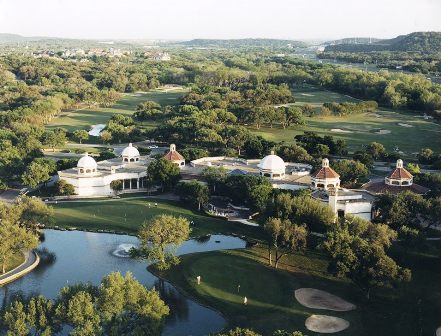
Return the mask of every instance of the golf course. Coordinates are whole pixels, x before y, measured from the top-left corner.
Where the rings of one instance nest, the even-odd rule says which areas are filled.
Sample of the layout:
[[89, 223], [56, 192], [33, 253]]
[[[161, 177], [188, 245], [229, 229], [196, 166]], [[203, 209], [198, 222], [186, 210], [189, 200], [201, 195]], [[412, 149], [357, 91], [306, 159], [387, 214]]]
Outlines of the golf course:
[[[184, 217], [193, 222], [191, 236], [195, 237], [215, 233], [243, 235], [260, 242], [255, 246], [240, 250], [200, 253], [183, 256], [180, 264], [161, 274], [192, 298], [221, 312], [228, 320], [228, 327], [237, 326], [250, 327], [265, 334], [276, 329], [293, 328], [306, 332], [304, 324], [309, 315], [322, 313], [344, 319], [352, 326], [338, 335], [357, 336], [374, 335], [380, 327], [383, 335], [416, 335], [423, 329], [422, 335], [430, 335], [429, 331], [435, 330], [438, 317], [441, 313], [440, 264], [440, 247], [438, 241], [431, 242], [420, 249], [405, 249], [398, 243], [394, 244], [391, 255], [404, 266], [412, 269], [412, 281], [397, 288], [374, 289], [371, 298], [367, 299], [362, 291], [348, 280], [332, 277], [327, 271], [327, 260], [319, 249], [311, 248], [302, 253], [284, 257], [278, 269], [268, 266], [267, 249], [262, 229], [207, 216], [201, 212], [190, 210], [179, 202], [148, 198], [127, 198], [120, 199], [79, 201], [54, 204], [56, 226], [63, 228], [76, 228], [84, 230], [108, 230], [135, 234], [143, 222], [159, 214], [170, 214]], [[294, 291], [301, 288], [315, 288], [334, 294], [355, 305], [356, 309], [345, 312], [313, 309], [301, 305], [294, 297]], [[200, 286], [196, 280], [197, 275], [202, 277]], [[307, 335], [319, 335], [308, 330]], [[245, 295], [248, 301], [244, 306]]]
[[[266, 127], [256, 130], [253, 126], [249, 127], [250, 131], [267, 139], [278, 142], [294, 143], [294, 136], [307, 131], [313, 131], [321, 136], [330, 135], [346, 141], [350, 151], [361, 150], [362, 146], [374, 141], [382, 143], [388, 151], [393, 151], [396, 146], [401, 154], [406, 157], [412, 156], [430, 143], [433, 150], [437, 152], [441, 151], [441, 142], [432, 140], [439, 137], [441, 133], [441, 125], [430, 119], [426, 120], [421, 114], [407, 111], [397, 111], [380, 108], [374, 113], [366, 113], [343, 116], [321, 116], [305, 117], [306, 125], [297, 125], [284, 129], [277, 125], [272, 128]], [[293, 88], [293, 94], [296, 100], [296, 105], [310, 104], [317, 112], [323, 103], [330, 102], [360, 102], [356, 98], [321, 89], [310, 85], [305, 85]]]
[[147, 101], [155, 101], [163, 106], [170, 105], [177, 105], [181, 96], [182, 96], [186, 90], [180, 87], [170, 89], [160, 88], [146, 92], [124, 93], [122, 97], [114, 106], [107, 108], [96, 107], [88, 108], [82, 108], [75, 110], [64, 111], [59, 117], [55, 118], [47, 125], [49, 128], [60, 127], [67, 129], [69, 131], [73, 131], [79, 129], [89, 130], [93, 125], [104, 124], [115, 114], [121, 114], [131, 116], [135, 111], [138, 104]]

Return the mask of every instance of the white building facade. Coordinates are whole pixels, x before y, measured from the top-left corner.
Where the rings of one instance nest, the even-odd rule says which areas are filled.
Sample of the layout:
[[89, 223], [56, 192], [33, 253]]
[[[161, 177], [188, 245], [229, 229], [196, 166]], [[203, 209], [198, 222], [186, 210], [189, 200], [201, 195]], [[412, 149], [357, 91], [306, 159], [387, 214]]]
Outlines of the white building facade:
[[98, 162], [86, 153], [78, 162], [77, 167], [57, 172], [59, 179], [73, 185], [75, 190], [76, 195], [85, 197], [102, 196], [111, 196], [116, 194], [110, 185], [114, 181], [122, 181], [122, 193], [147, 190], [147, 182], [146, 178], [148, 165], [151, 160], [147, 157], [141, 156], [136, 148], [130, 145], [122, 151], [122, 157]]

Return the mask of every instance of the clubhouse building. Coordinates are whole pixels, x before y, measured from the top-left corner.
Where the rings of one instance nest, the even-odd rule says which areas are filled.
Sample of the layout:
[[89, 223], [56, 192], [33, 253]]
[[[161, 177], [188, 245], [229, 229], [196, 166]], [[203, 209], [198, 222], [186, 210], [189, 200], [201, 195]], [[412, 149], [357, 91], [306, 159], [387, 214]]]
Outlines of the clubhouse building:
[[[73, 185], [77, 196], [86, 197], [113, 196], [116, 192], [110, 187], [113, 181], [122, 181], [122, 193], [127, 193], [143, 191], [147, 191], [147, 183], [146, 178], [148, 166], [153, 159], [148, 156], [141, 156], [138, 150], [130, 143], [122, 152], [120, 157], [112, 159], [96, 162], [94, 158], [86, 153], [79, 160], [76, 167], [58, 172], [58, 178], [67, 182]], [[176, 146], [171, 144], [170, 151], [163, 157], [182, 167], [185, 167], [185, 159], [176, 150]]]
[[[222, 167], [231, 175], [252, 175], [266, 177], [271, 181], [273, 188], [292, 190], [312, 188], [312, 197], [328, 205], [338, 218], [348, 214], [361, 217], [368, 220], [372, 219], [372, 210], [376, 195], [383, 193], [390, 193], [395, 194], [408, 190], [420, 194], [427, 193], [428, 189], [413, 183], [413, 177], [403, 166], [403, 160], [398, 160], [395, 168], [383, 181], [366, 183], [361, 189], [346, 189], [341, 187], [340, 176], [331, 168], [328, 158], [322, 159], [322, 165], [316, 172], [312, 172], [312, 166], [307, 164], [286, 162], [281, 158], [273, 153], [261, 159], [250, 160], [220, 156], [216, 157], [206, 157], [191, 161], [190, 165], [186, 165], [185, 159], [176, 149], [175, 145], [171, 143], [169, 151], [162, 157], [179, 166], [183, 180], [202, 179], [202, 172], [207, 167]], [[95, 197], [112, 196], [116, 194], [111, 186], [113, 181], [122, 181], [122, 193], [147, 191], [147, 167], [154, 159], [149, 156], [141, 156], [137, 148], [130, 144], [122, 151], [120, 157], [98, 162], [86, 153], [78, 162], [76, 167], [58, 172], [58, 178], [74, 185], [75, 193], [78, 197]]]

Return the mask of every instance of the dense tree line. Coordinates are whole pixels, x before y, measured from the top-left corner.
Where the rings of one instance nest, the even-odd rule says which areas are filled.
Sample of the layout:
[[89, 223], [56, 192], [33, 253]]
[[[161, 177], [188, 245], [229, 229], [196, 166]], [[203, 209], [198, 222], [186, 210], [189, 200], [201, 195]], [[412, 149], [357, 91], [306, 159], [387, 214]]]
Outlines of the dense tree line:
[[79, 284], [62, 288], [54, 301], [41, 295], [22, 300], [18, 299], [9, 304], [4, 311], [0, 320], [0, 330], [9, 336], [21, 336], [40, 335], [49, 336], [59, 334], [65, 327], [69, 327], [69, 335], [83, 336], [90, 335], [147, 335], [152, 336], [161, 334], [164, 317], [169, 314], [169, 309], [156, 291], [147, 289], [142, 285], [129, 273], [124, 276], [115, 272], [104, 277], [99, 286], [88, 284]]

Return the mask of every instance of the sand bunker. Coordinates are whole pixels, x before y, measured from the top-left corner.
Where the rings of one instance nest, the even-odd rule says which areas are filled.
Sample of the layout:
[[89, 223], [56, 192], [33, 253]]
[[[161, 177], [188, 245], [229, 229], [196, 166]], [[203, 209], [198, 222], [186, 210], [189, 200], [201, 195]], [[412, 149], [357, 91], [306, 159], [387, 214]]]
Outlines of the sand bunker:
[[342, 331], [348, 328], [350, 324], [349, 322], [341, 318], [323, 315], [312, 315], [306, 319], [305, 323], [305, 327], [309, 330], [314, 332], [323, 333], [334, 333]]
[[331, 132], [344, 133], [354, 133], [351, 131], [337, 128], [333, 128], [332, 130], [331, 128]]
[[355, 310], [356, 306], [344, 300], [339, 297], [325, 291], [320, 290], [311, 288], [302, 288], [295, 291], [295, 297], [299, 303], [306, 307], [316, 309], [323, 309], [335, 311], [346, 311]]
[[374, 113], [369, 113], [369, 116], [372, 116], [377, 118], [381, 118], [382, 116], [380, 114]]
[[316, 95], [305, 93], [301, 93], [302, 96], [313, 97]]
[[441, 327], [439, 327], [436, 331], [436, 336], [441, 336]]
[[391, 132], [392, 131], [388, 130], [381, 129], [375, 132], [377, 134], [382, 134], [382, 135], [386, 134], [390, 134]]
[[398, 123], [399, 126], [410, 128], [415, 126], [409, 124], [403, 123]]

